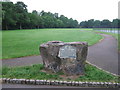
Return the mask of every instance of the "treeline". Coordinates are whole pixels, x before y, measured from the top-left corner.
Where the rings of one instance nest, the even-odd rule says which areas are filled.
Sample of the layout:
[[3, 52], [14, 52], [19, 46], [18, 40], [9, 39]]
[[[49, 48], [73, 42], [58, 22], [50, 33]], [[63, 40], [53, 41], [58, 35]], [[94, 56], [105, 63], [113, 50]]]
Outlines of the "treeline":
[[78, 21], [71, 18], [70, 19], [64, 16], [65, 15], [60, 15], [59, 17], [58, 13], [54, 13], [54, 14], [50, 12], [46, 12], [44, 11], [38, 12], [35, 10], [32, 11], [32, 13], [29, 13], [27, 9], [27, 5], [26, 5], [22, 2], [18, 2], [14, 4], [13, 2], [3, 2], [2, 5], [2, 28], [3, 30], [14, 29], [34, 29], [38, 28], [36, 29], [43, 28], [75, 28], [79, 26]]
[[[77, 20], [75, 20], [71, 19], [73, 18], [68, 18], [63, 15], [59, 15], [58, 13], [54, 13], [48, 12], [43, 11], [39, 12], [35, 10], [32, 11], [32, 13], [29, 13], [27, 9], [27, 5], [26, 5], [22, 2], [18, 2], [14, 4], [13, 2], [2, 2], [2, 28], [3, 30], [18, 29], [31, 29], [48, 28], [79, 28], [77, 27], [84, 28], [120, 28], [120, 20], [118, 19], [114, 19], [112, 22], [106, 19], [102, 21], [98, 20], [91, 19], [87, 21], [83, 21], [80, 23], [79, 24]], [[0, 18], [1, 20], [1, 16]]]
[[107, 19], [101, 20], [103, 21], [91, 19], [87, 21], [83, 21], [80, 23], [80, 27], [83, 28], [120, 28], [120, 19], [113, 19], [113, 21], [112, 22]]

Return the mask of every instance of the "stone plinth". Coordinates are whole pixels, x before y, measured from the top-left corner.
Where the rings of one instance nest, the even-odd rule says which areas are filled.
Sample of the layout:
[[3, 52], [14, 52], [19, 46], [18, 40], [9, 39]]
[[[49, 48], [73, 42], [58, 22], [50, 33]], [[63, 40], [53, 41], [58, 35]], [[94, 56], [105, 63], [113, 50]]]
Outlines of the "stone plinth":
[[40, 53], [42, 57], [44, 66], [45, 68], [52, 71], [56, 73], [57, 72], [62, 71], [67, 75], [84, 75], [84, 68], [87, 55], [88, 45], [86, 42], [72, 42], [66, 43], [59, 41], [50, 41], [41, 45], [40, 46]]

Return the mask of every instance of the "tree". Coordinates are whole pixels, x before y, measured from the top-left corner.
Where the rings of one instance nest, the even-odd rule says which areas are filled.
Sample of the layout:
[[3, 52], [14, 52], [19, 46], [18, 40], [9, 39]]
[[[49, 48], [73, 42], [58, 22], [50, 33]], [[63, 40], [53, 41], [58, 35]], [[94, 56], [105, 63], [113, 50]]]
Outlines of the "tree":
[[118, 19], [113, 19], [112, 24], [112, 28], [119, 28], [120, 26], [120, 20]]
[[14, 4], [11, 2], [6, 2], [8, 3], [4, 3], [2, 12], [3, 20], [3, 28], [6, 29], [20, 29], [35, 28], [56, 28], [56, 27], [60, 28], [58, 27], [63, 28], [70, 28], [68, 27], [72, 28], [73, 26], [73, 28], [78, 26], [78, 22], [77, 20], [73, 20], [72, 18], [69, 19], [63, 15], [62, 15], [59, 17], [58, 13], [54, 13], [54, 14], [50, 12], [46, 12], [44, 11], [38, 12], [35, 10], [32, 11], [32, 13], [28, 13], [27, 9], [27, 5], [26, 5], [22, 2], [18, 2]]
[[54, 19], [52, 17], [48, 16], [42, 16], [43, 21], [44, 23], [44, 27], [49, 28], [53, 28], [54, 26]]
[[26, 25], [26, 23], [30, 22], [29, 21], [27, 9], [27, 5], [26, 5], [22, 2], [17, 2], [15, 5], [15, 10], [17, 17], [17, 25], [19, 25], [19, 29], [23, 29], [21, 28]]
[[2, 28], [2, 3], [0, 1], [0, 31]]
[[33, 10], [32, 13], [37, 15], [39, 13], [35, 10]]
[[80, 23], [80, 27], [83, 28], [88, 28], [87, 21], [83, 21]]
[[54, 13], [54, 17], [58, 19], [58, 13]]
[[3, 2], [2, 5], [3, 6], [2, 11], [2, 18], [3, 16], [2, 21], [2, 28], [6, 30], [11, 29], [11, 27], [9, 26], [16, 25], [16, 19], [15, 21], [16, 15], [14, 13], [14, 4], [11, 2]]
[[69, 25], [68, 20], [68, 18], [63, 15], [62, 14], [59, 18], [61, 21], [62, 19], [63, 25], [64, 23], [63, 27], [69, 27], [68, 23]]
[[74, 20], [74, 28], [78, 28], [79, 26], [78, 21], [76, 20]]
[[57, 19], [56, 22], [56, 26], [54, 27], [58, 28], [62, 28], [64, 25], [63, 21], [59, 19]]
[[87, 21], [87, 27], [89, 28], [93, 28], [94, 24], [94, 19], [91, 19]]
[[102, 21], [101, 22], [101, 27], [104, 28], [111, 28], [111, 22], [109, 20], [105, 19]]
[[29, 13], [30, 23], [30, 27], [33, 28], [39, 28], [37, 29], [42, 28], [44, 27], [44, 23], [43, 16], [40, 16], [40, 14], [38, 14], [38, 12], [34, 10], [32, 13]]
[[71, 17], [69, 20], [68, 18], [68, 28], [73, 28], [78, 27], [78, 23], [77, 20], [73, 20]]
[[101, 21], [99, 20], [95, 20], [94, 22], [94, 26], [92, 27], [96, 28], [100, 28], [101, 24]]

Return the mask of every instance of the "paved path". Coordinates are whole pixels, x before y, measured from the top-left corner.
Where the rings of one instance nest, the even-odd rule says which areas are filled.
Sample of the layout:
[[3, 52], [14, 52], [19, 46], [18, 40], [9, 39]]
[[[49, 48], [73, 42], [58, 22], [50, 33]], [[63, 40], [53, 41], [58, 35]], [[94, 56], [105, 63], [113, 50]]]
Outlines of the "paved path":
[[33, 85], [19, 84], [2, 84], [2, 88], [73, 88], [73, 89], [74, 90], [74, 88], [85, 88], [86, 87], [82, 87], [72, 86], [59, 86], [45, 85]]
[[100, 34], [104, 36], [104, 38], [101, 42], [89, 47], [88, 53], [88, 57], [87, 60], [91, 63], [96, 65], [101, 68], [114, 74], [118, 74], [118, 49], [117, 40], [110, 35], [102, 34]]
[[[102, 35], [106, 38], [101, 41], [101, 42], [89, 47], [88, 53], [88, 57], [87, 60], [91, 63], [96, 65], [101, 68], [103, 68], [103, 69], [115, 74], [118, 74], [118, 57], [117, 44], [117, 40], [111, 36], [110, 35], [102, 34], [100, 35]], [[19, 58], [4, 60], [2, 62], [3, 66], [22, 66], [35, 64], [42, 63], [42, 59], [40, 55], [38, 56], [32, 56]]]
[[29, 56], [25, 57], [17, 58], [12, 59], [2, 60], [2, 65], [5, 66], [26, 66], [34, 64], [40, 64], [41, 63], [42, 65], [42, 59], [40, 55], [38, 56]]

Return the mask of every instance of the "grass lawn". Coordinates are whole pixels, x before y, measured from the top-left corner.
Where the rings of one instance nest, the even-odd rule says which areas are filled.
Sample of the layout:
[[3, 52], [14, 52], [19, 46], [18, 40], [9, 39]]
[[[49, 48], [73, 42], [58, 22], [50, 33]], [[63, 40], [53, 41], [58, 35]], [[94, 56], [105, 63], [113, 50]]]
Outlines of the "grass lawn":
[[[105, 72], [102, 72], [104, 71], [98, 69], [95, 67], [88, 64], [86, 64], [85, 69], [85, 76], [80, 76], [74, 79], [68, 78], [64, 78], [60, 76], [65, 74], [64, 73], [50, 74], [51, 73], [42, 72], [43, 66], [42, 64], [36, 64], [31, 66], [15, 67], [3, 67], [2, 73], [2, 77], [5, 78], [15, 78], [19, 79], [21, 78], [28, 79], [32, 79], [47, 80], [61, 80], [74, 81], [72, 80], [77, 81], [85, 81], [100, 82], [118, 82], [118, 77], [116, 76], [114, 76]], [[66, 77], [68, 77], [67, 75]]]
[[89, 45], [92, 45], [96, 43], [101, 39], [102, 39], [102, 36], [99, 35], [93, 32], [92, 29], [37, 29], [35, 30], [14, 30], [6, 31], [2, 31], [2, 57], [0, 57], [1, 58], [6, 59], [10, 58], [14, 58], [18, 57], [34, 55], [38, 55], [40, 54], [39, 51], [39, 45], [48, 41], [57, 40], [67, 42], [81, 41], [85, 41], [89, 43]]

